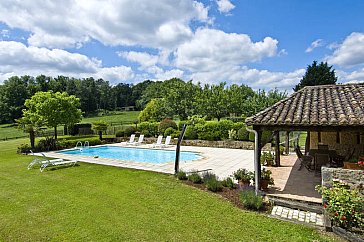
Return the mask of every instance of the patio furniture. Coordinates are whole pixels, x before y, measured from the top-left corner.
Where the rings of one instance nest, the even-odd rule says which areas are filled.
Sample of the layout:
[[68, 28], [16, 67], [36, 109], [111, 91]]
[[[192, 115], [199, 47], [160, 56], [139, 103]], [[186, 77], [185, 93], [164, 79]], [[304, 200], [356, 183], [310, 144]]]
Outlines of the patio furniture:
[[171, 137], [172, 136], [167, 136], [164, 145], [163, 143], [161, 147], [164, 147], [162, 148], [167, 147], [170, 145]]
[[157, 143], [153, 143], [153, 147], [160, 146], [162, 145], [162, 141], [163, 137], [162, 135], [159, 135], [156, 142]]
[[303, 165], [308, 171], [312, 171], [311, 166], [313, 161], [313, 157], [309, 155], [303, 155], [299, 147], [297, 146], [295, 149], [296, 154], [300, 162], [300, 166], [299, 166], [298, 170], [301, 170]]
[[[30, 151], [34, 158], [34, 160], [30, 163], [29, 164], [27, 168], [29, 170], [35, 165], [43, 166], [41, 165], [46, 164], [50, 162], [48, 158], [42, 153], [41, 153], [45, 159], [43, 160], [39, 159], [39, 157], [34, 154], [32, 150], [30, 150]], [[51, 161], [55, 162], [59, 162], [64, 160], [62, 159], [55, 159]]]
[[327, 144], [318, 144], [318, 150], [329, 150], [329, 148]]
[[50, 160], [42, 153], [41, 153], [44, 158], [46, 159], [44, 163], [41, 165], [40, 170], [42, 173], [46, 168], [59, 166], [66, 165], [72, 165], [72, 167], [78, 162], [74, 160], [68, 160], [58, 159]]
[[135, 138], [135, 134], [133, 134], [130, 136], [130, 140], [125, 143], [128, 144], [133, 144], [135, 141], [134, 142]]
[[326, 153], [317, 153], [315, 156], [314, 164], [315, 166], [315, 171], [317, 171], [321, 172], [321, 167], [326, 165], [330, 165], [330, 157], [328, 153], [324, 154]]
[[126, 144], [131, 145], [138, 145], [142, 144], [144, 137], [144, 135], [140, 135], [138, 139], [138, 141], [134, 142], [129, 142]]

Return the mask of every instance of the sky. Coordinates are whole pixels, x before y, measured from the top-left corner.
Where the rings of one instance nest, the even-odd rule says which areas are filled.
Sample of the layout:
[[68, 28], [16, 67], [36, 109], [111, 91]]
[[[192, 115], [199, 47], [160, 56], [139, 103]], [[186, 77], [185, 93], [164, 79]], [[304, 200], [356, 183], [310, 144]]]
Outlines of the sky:
[[335, 69], [339, 83], [364, 82], [364, 1], [360, 0], [219, 0], [160, 0], [156, 1], [144, 0], [25, 0], [21, 1], [0, 0], [0, 83], [12, 76], [30, 75], [35, 76], [42, 74], [55, 77], [59, 75], [80, 78], [91, 77], [104, 79], [115, 85], [120, 82], [134, 84], [147, 80], [165, 80], [175, 77], [188, 81], [215, 84], [223, 81], [229, 84], [244, 84], [256, 89], [278, 89], [291, 91], [304, 75], [306, 69], [314, 60], [326, 62]]

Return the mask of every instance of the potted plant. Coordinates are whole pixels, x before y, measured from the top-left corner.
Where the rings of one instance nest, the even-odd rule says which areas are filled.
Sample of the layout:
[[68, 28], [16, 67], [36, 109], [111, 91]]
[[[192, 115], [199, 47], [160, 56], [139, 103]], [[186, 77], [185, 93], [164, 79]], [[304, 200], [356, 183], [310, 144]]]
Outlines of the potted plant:
[[274, 185], [274, 179], [272, 177], [272, 173], [271, 171], [264, 168], [261, 171], [261, 189], [266, 190], [268, 187], [268, 185]]
[[237, 180], [238, 180], [240, 187], [245, 187], [250, 185], [250, 182], [252, 178], [252, 173], [245, 169], [239, 169], [233, 173], [234, 178]]
[[284, 155], [285, 147], [282, 145], [279, 146], [280, 154], [280, 155]]
[[358, 158], [354, 157], [349, 160], [350, 161], [344, 162], [344, 167], [342, 168], [347, 169], [360, 169], [359, 165], [358, 167], [358, 162], [359, 162]]
[[274, 154], [270, 151], [268, 152], [263, 152], [261, 156], [261, 163], [262, 165], [273, 166], [274, 164]]

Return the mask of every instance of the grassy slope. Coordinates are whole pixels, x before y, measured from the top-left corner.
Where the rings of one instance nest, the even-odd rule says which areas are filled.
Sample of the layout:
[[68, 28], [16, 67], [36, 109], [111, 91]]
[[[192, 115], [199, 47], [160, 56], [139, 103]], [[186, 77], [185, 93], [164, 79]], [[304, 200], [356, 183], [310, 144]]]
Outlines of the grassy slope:
[[138, 241], [142, 240], [155, 241], [203, 241], [207, 240], [222, 241], [324, 241], [329, 240], [316, 231], [305, 226], [292, 224], [268, 218], [259, 214], [240, 210], [230, 204], [219, 197], [184, 185], [177, 181], [173, 177], [156, 173], [95, 165], [81, 163], [78, 167], [51, 170], [40, 173], [38, 169], [27, 171], [26, 166], [33, 157], [15, 155], [15, 147], [25, 140], [13, 140], [0, 143], [0, 179], [1, 183], [0, 204], [0, 241], [16, 240], [25, 241], [57, 240], [76, 241], [88, 240], [99, 241], [116, 241], [125, 240]]
[[0, 140], [5, 139], [9, 139], [17, 137], [27, 137], [27, 134], [23, 132], [24, 131], [18, 129], [14, 126], [11, 124], [3, 124], [1, 125], [0, 126]]

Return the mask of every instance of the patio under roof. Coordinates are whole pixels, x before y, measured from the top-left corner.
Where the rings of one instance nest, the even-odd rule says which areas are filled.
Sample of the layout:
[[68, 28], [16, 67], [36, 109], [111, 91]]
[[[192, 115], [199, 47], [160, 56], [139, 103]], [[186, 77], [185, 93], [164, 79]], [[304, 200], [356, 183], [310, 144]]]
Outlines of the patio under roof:
[[[262, 144], [261, 141], [261, 133], [263, 130], [280, 131], [292, 131], [296, 130], [303, 131], [336, 131], [334, 132], [345, 131], [364, 132], [364, 83], [356, 84], [330, 85], [311, 86], [307, 86], [283, 100], [278, 102], [272, 106], [246, 119], [246, 124], [253, 127], [255, 135], [255, 164], [256, 178], [255, 176], [256, 191], [260, 186], [260, 168], [261, 170], [260, 160]], [[279, 143], [279, 132], [275, 132], [276, 143]], [[276, 155], [279, 153], [279, 146], [276, 146]], [[279, 165], [279, 155], [278, 154], [276, 163]]]

